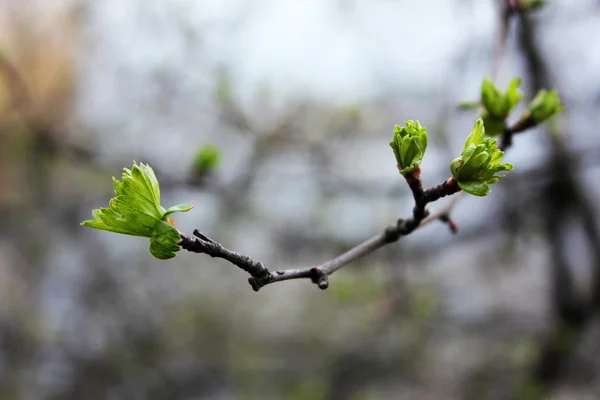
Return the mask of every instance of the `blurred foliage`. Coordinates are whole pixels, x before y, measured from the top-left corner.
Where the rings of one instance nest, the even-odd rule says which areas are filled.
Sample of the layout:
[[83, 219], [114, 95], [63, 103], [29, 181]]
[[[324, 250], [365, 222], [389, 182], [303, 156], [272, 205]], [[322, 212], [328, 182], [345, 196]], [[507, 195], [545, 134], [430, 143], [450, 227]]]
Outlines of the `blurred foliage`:
[[366, 277], [362, 272], [352, 271], [346, 271], [336, 275], [336, 284], [331, 286], [328, 290], [332, 299], [340, 305], [357, 304], [363, 304], [370, 301], [375, 301], [383, 296], [386, 287], [385, 276], [370, 274]]
[[196, 153], [194, 157], [193, 163], [194, 173], [202, 175], [214, 171], [218, 166], [221, 161], [221, 150], [217, 146], [210, 144], [206, 144], [201, 147]]
[[439, 293], [436, 291], [426, 287], [420, 288], [416, 287], [412, 289], [411, 314], [414, 318], [425, 319], [435, 316], [440, 310], [440, 304]]
[[[29, 168], [42, 165], [47, 168], [45, 155], [54, 154], [66, 137], [64, 129], [74, 100], [76, 59], [79, 49], [79, 31], [78, 8], [74, 5], [54, 8], [45, 13], [39, 13], [42, 0], [25, 0], [17, 2], [5, 2], [0, 5], [0, 48], [2, 52], [2, 62], [0, 66], [0, 202], [14, 202], [27, 200], [27, 191], [31, 189], [28, 181], [33, 173]], [[33, 159], [34, 164], [27, 163]]]
[[50, 125], [54, 123], [62, 123], [72, 104], [75, 86], [75, 65], [79, 48], [79, 8], [73, 3], [55, 7], [42, 14], [39, 10], [43, 1], [37, 0], [24, 0], [17, 2], [4, 2], [0, 10], [0, 38], [3, 57], [1, 91], [10, 95], [10, 103], [4, 105], [0, 111], [3, 115], [9, 113], [18, 113], [30, 123], [37, 125]]
[[533, 364], [533, 362], [537, 360], [539, 355], [539, 349], [534, 341], [528, 338], [522, 338], [518, 340], [511, 346], [509, 355], [512, 361], [516, 366], [523, 367]]
[[230, 75], [223, 73], [219, 75], [217, 82], [217, 87], [216, 91], [218, 100], [222, 103], [228, 103], [232, 101], [232, 85]]

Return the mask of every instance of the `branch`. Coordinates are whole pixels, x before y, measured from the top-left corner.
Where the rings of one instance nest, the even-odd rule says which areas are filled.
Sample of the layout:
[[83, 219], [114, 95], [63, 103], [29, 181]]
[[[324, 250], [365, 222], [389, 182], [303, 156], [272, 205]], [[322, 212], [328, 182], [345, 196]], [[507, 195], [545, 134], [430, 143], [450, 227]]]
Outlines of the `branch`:
[[[263, 264], [248, 257], [231, 251], [195, 230], [194, 234], [197, 238], [189, 238], [182, 233], [180, 246], [189, 251], [208, 254], [214, 257], [224, 258], [250, 274], [249, 282], [255, 291], [268, 284], [291, 279], [309, 278], [322, 289], [326, 289], [329, 285], [328, 276], [349, 263], [371, 253], [388, 244], [393, 242], [434, 220], [439, 220], [447, 224], [454, 234], [458, 229], [455, 223], [450, 217], [450, 213], [457, 201], [450, 203], [431, 217], [426, 209], [426, 205], [441, 198], [462, 191], [453, 177], [435, 187], [424, 191], [420, 177], [421, 171], [419, 167], [412, 173], [406, 172], [411, 163], [402, 158], [401, 154], [422, 157], [422, 150], [417, 146], [409, 152], [401, 152], [398, 148], [401, 144], [397, 136], [391, 144], [399, 164], [398, 168], [405, 177], [412, 192], [415, 203], [411, 217], [407, 219], [399, 219], [395, 225], [390, 225], [382, 232], [365, 241], [339, 256], [320, 265], [294, 269], [270, 271]], [[506, 0], [503, 16], [503, 25], [495, 64], [499, 64], [506, 42], [510, 17], [518, 11], [518, 3], [512, 0]], [[513, 135], [532, 127], [532, 120], [528, 119], [506, 129], [502, 136], [499, 148], [508, 149], [512, 144]], [[412, 146], [422, 133], [417, 121], [416, 127], [410, 126], [415, 130], [413, 142], [408, 142], [407, 146]], [[395, 127], [400, 130], [394, 134], [403, 135], [401, 128]]]
[[194, 253], [203, 253], [215, 258], [222, 258], [237, 266], [254, 277], [262, 277], [268, 275], [269, 272], [262, 262], [256, 261], [249, 257], [230, 250], [202, 234], [196, 229], [193, 233], [196, 238], [191, 238], [180, 232], [181, 240], [179, 244], [182, 248]]
[[320, 265], [302, 268], [271, 271], [266, 268], [262, 262], [256, 261], [249, 257], [232, 251], [204, 235], [197, 230], [194, 231], [194, 239], [181, 233], [181, 240], [179, 244], [182, 248], [195, 253], [204, 253], [211, 256], [225, 259], [251, 275], [248, 281], [255, 291], [269, 284], [286, 280], [308, 278], [320, 288], [325, 290], [329, 285], [328, 276], [348, 264], [371, 253], [388, 244], [398, 241], [401, 237], [409, 234], [419, 227], [428, 214], [426, 208], [427, 204], [449, 195], [459, 192], [460, 188], [455, 180], [451, 178], [439, 185], [424, 191], [420, 177], [420, 169], [406, 179], [413, 193], [415, 204], [412, 217], [408, 219], [399, 219], [395, 225], [388, 226], [384, 231], [363, 242], [337, 257]]
[[419, 228], [420, 228], [434, 221], [438, 220], [442, 222], [447, 224], [452, 233], [458, 233], [458, 227], [455, 221], [451, 219], [450, 215], [457, 203], [464, 193], [461, 191], [454, 196], [447, 204], [429, 215], [420, 222]]

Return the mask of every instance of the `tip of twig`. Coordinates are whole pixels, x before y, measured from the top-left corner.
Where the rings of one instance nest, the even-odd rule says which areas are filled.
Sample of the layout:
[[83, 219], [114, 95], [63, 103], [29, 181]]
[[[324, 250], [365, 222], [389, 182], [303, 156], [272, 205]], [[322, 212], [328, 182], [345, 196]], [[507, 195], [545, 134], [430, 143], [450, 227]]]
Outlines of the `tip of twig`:
[[458, 231], [458, 224], [453, 220], [446, 214], [439, 217], [439, 220], [448, 225], [449, 228], [452, 234], [456, 234]]
[[251, 277], [247, 279], [252, 288], [255, 292], [258, 292], [262, 286], [261, 285], [255, 277]]
[[193, 232], [193, 235], [205, 241], [212, 243], [214, 243], [214, 241], [203, 234], [197, 229], [196, 228]]
[[317, 284], [320, 289], [323, 290], [327, 289], [329, 285], [328, 279], [327, 277], [323, 277], [323, 278], [319, 280], [318, 284]]
[[456, 222], [452, 220], [451, 219], [448, 223], [448, 225], [450, 229], [453, 234], [457, 234], [459, 229], [458, 230], [458, 226]]
[[311, 275], [310, 277], [312, 282], [316, 284], [322, 290], [323, 290], [327, 289], [329, 285], [327, 273], [316, 267], [312, 267], [310, 271]]

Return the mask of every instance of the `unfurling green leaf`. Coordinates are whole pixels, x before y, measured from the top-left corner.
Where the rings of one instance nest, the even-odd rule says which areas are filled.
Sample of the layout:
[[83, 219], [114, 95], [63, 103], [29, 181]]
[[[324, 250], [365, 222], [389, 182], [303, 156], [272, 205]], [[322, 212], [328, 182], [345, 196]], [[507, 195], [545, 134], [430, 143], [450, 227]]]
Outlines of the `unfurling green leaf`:
[[450, 169], [454, 178], [457, 182], [460, 188], [466, 192], [478, 196], [485, 196], [491, 192], [489, 185], [493, 184], [499, 181], [505, 175], [496, 175], [496, 173], [513, 169], [513, 165], [508, 163], [502, 164], [503, 152], [497, 148], [497, 142], [495, 139], [485, 138], [485, 130], [483, 121], [480, 117], [477, 121], [471, 133], [466, 140], [461, 156], [455, 159], [451, 162]]
[[150, 246], [149, 248], [152, 255], [157, 258], [163, 260], [172, 258], [176, 256], [176, 252], [180, 250], [178, 243], [181, 241], [180, 232], [168, 223], [164, 221], [159, 221], [155, 226], [150, 241]]
[[163, 214], [163, 218], [173, 213], [178, 212], [185, 212], [189, 211], [194, 208], [194, 204], [178, 204], [180, 205], [173, 206], [166, 210], [167, 211]]
[[160, 205], [160, 188], [154, 172], [150, 166], [142, 163], [138, 165], [134, 162], [131, 170], [124, 168], [121, 182], [113, 177], [116, 196], [110, 199], [108, 208], [95, 209], [92, 213], [93, 219], [81, 222], [81, 226], [117, 233], [151, 238], [150, 251], [156, 258], [163, 259], [174, 257], [179, 248], [178, 244], [181, 240], [179, 233], [173, 226], [174, 222], [167, 217], [174, 212], [186, 212], [194, 207], [190, 204], [183, 204], [171, 207], [167, 211]]
[[414, 122], [411, 120], [407, 120], [404, 128], [396, 125], [395, 127], [393, 140], [389, 143], [393, 150], [400, 172], [404, 177], [418, 169], [426, 151], [428, 142], [427, 132], [426, 128], [422, 127], [418, 121]]

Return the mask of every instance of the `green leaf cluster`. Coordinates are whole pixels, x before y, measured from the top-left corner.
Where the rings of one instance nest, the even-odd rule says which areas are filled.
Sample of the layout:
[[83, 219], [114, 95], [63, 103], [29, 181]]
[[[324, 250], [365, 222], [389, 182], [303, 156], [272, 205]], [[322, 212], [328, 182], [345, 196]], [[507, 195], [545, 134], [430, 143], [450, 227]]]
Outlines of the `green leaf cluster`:
[[545, 90], [540, 90], [536, 96], [528, 106], [528, 110], [530, 113], [531, 118], [534, 124], [538, 124], [543, 122], [555, 115], [563, 111], [564, 107], [560, 101], [557, 90], [553, 90], [549, 92]]
[[488, 79], [484, 79], [481, 91], [481, 102], [484, 108], [482, 116], [486, 131], [489, 136], [497, 136], [504, 132], [506, 119], [510, 113], [523, 98], [523, 94], [519, 89], [521, 82], [521, 78], [513, 78], [510, 82], [506, 91], [503, 93], [496, 87], [492, 81]]
[[495, 139], [485, 138], [485, 130], [483, 121], [480, 117], [477, 121], [471, 133], [466, 140], [461, 156], [453, 160], [450, 167], [453, 176], [462, 190], [470, 194], [478, 196], [485, 196], [491, 192], [489, 185], [493, 184], [499, 181], [505, 175], [495, 175], [499, 172], [513, 169], [513, 165], [509, 163], [501, 164], [504, 153], [497, 148], [497, 142]]
[[521, 132], [544, 122], [563, 111], [564, 107], [561, 103], [557, 91], [553, 90], [549, 92], [545, 90], [540, 90], [534, 98], [529, 104], [526, 111], [521, 116], [517, 123], [511, 128], [515, 132]]
[[160, 190], [158, 181], [152, 169], [149, 165], [141, 163], [139, 166], [134, 162], [131, 170], [124, 168], [121, 182], [113, 177], [116, 196], [110, 199], [108, 208], [95, 209], [92, 213], [93, 219], [81, 222], [81, 226], [117, 233], [150, 238], [150, 251], [155, 258], [166, 259], [174, 257], [176, 251], [180, 250], [178, 244], [181, 240], [179, 232], [174, 227], [174, 222], [169, 218], [170, 214], [177, 212], [187, 212], [193, 208], [193, 204], [181, 204], [165, 209], [160, 205]]
[[407, 120], [404, 127], [395, 126], [393, 139], [389, 144], [392, 148], [396, 159], [400, 173], [405, 177], [418, 169], [426, 151], [428, 142], [427, 129], [420, 125], [419, 121], [414, 122], [411, 120]]

